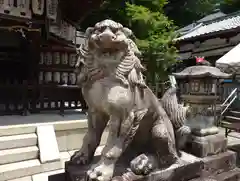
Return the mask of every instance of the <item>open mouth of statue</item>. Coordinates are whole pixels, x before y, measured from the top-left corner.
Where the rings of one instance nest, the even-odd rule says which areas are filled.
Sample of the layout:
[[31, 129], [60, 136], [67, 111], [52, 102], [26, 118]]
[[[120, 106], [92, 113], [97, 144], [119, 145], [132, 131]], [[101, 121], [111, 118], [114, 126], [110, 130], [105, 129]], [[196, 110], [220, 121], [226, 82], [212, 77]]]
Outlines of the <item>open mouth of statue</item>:
[[111, 48], [104, 48], [100, 51], [104, 54], [110, 53], [114, 53], [120, 50], [118, 49], [113, 47]]

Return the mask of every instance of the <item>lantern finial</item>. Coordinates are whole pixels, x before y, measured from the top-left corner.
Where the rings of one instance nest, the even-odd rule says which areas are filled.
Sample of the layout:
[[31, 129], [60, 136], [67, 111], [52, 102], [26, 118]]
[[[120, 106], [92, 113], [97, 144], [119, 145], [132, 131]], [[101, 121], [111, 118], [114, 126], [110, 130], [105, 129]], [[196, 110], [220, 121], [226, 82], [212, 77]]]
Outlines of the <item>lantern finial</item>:
[[208, 62], [208, 61], [203, 58], [205, 57], [195, 57], [196, 59], [196, 64], [201, 65], [211, 66], [210, 62]]
[[195, 57], [196, 59], [196, 63], [200, 63], [204, 61], [205, 61], [204, 57]]

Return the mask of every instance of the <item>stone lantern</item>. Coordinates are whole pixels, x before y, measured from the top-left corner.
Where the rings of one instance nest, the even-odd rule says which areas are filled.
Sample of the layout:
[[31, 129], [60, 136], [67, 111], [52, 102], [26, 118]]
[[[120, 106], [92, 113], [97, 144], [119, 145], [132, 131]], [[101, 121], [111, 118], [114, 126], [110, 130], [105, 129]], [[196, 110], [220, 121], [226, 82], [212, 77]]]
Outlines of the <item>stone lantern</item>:
[[186, 123], [192, 130], [191, 145], [191, 150], [195, 155], [203, 157], [208, 155], [215, 154], [220, 151], [226, 149], [226, 139], [224, 135], [220, 134], [218, 128], [215, 126], [216, 122], [216, 104], [220, 97], [219, 92], [218, 83], [220, 79], [225, 79], [230, 77], [232, 75], [221, 72], [218, 68], [207, 65], [197, 65], [195, 66], [187, 67], [182, 72], [172, 74], [179, 80], [180, 84], [181, 99], [190, 107], [190, 116]]

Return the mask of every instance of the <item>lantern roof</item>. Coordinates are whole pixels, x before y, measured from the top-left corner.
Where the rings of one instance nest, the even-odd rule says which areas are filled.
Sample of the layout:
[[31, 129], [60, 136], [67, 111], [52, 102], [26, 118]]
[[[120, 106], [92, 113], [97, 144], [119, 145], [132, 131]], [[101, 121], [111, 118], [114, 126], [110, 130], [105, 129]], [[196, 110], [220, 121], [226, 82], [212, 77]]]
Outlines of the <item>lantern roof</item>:
[[177, 78], [200, 78], [209, 77], [222, 79], [226, 78], [230, 78], [232, 75], [233, 74], [228, 74], [223, 72], [219, 69], [215, 67], [211, 66], [201, 65], [197, 65], [195, 66], [191, 66], [186, 68], [182, 71], [178, 73], [173, 73], [173, 75]]

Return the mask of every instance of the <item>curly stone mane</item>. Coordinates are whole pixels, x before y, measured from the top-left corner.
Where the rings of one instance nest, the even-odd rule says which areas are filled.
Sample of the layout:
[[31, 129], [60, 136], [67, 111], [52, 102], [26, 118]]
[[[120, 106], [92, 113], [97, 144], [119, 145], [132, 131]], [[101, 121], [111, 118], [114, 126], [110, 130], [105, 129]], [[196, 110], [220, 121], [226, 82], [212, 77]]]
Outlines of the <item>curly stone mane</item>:
[[[145, 69], [142, 65], [140, 59], [137, 57], [141, 54], [136, 45], [134, 41], [129, 38], [127, 39], [126, 40], [128, 45], [127, 49], [119, 53], [120, 57], [120, 62], [118, 66], [116, 67], [115, 78], [121, 81], [124, 85], [139, 86], [143, 88], [147, 87], [146, 86], [143, 76], [142, 71], [146, 70]], [[77, 68], [81, 63], [85, 65], [84, 66], [84, 67], [81, 71], [83, 81], [93, 81], [97, 80], [102, 77], [104, 77], [104, 74], [102, 68], [96, 65], [95, 62], [98, 57], [94, 56], [96, 52], [96, 50], [89, 48], [89, 44], [87, 43], [86, 45], [82, 45], [78, 50], [77, 48], [78, 60], [76, 66]], [[120, 53], [124, 53], [123, 54], [122, 56]]]
[[[124, 85], [129, 85], [127, 84], [134, 85], [138, 85], [141, 87], [146, 87], [145, 81], [144, 81], [142, 73], [145, 69], [142, 65], [140, 60], [139, 59], [135, 54], [136, 51], [132, 45], [134, 42], [131, 40], [129, 40], [129, 48], [121, 59], [120, 63], [116, 69], [115, 76], [116, 74], [116, 79], [118, 79], [122, 81]], [[85, 67], [82, 71], [81, 73], [84, 74], [85, 79], [83, 80], [95, 80], [103, 76], [103, 73], [100, 67], [97, 67], [94, 62], [95, 62], [95, 57], [93, 56], [93, 52], [89, 49], [87, 45], [79, 47], [78, 52], [77, 52], [79, 57], [76, 66], [79, 66], [80, 63], [83, 63]]]

